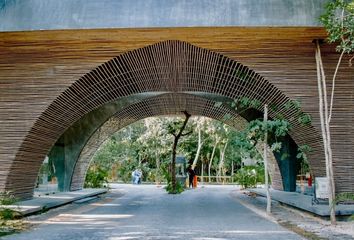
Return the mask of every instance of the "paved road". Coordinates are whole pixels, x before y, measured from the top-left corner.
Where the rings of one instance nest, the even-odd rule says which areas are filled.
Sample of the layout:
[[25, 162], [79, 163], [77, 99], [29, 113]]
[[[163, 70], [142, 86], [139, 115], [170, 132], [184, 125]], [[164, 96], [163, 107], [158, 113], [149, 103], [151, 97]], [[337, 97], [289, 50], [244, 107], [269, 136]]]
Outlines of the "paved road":
[[20, 234], [10, 236], [5, 239], [48, 239], [53, 240], [58, 239], [62, 240], [69, 239], [109, 239], [113, 240], [124, 239], [227, 239], [302, 239], [301, 237], [258, 215], [245, 207], [232, 197], [231, 192], [237, 190], [233, 186], [209, 186], [192, 190], [188, 190], [179, 195], [167, 195], [165, 190], [152, 185], [115, 185], [115, 189], [103, 199], [95, 202], [83, 204], [73, 204], [57, 210], [53, 210], [41, 216], [32, 217], [31, 221], [38, 224], [28, 231]]

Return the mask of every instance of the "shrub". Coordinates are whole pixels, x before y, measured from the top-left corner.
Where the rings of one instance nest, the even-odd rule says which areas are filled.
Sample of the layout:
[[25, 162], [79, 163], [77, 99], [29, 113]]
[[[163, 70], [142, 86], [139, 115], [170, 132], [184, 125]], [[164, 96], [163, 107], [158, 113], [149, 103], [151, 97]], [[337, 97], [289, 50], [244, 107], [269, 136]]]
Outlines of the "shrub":
[[236, 174], [236, 182], [238, 182], [242, 187], [243, 188], [249, 188], [254, 187], [258, 184], [256, 183], [264, 183], [264, 168], [261, 166], [246, 166], [238, 170], [238, 172]]
[[86, 175], [84, 187], [91, 188], [100, 188], [105, 187], [105, 186], [108, 182], [107, 180], [108, 176], [108, 172], [101, 168], [96, 166], [90, 167]]
[[0, 219], [3, 220], [12, 220], [17, 218], [21, 216], [20, 215], [19, 212], [16, 211], [12, 209], [8, 208], [0, 208]]
[[166, 191], [170, 194], [179, 194], [183, 192], [184, 190], [184, 186], [178, 181], [176, 181], [176, 191], [174, 192], [172, 188], [172, 182], [170, 182], [172, 181], [168, 182], [166, 188], [165, 186]]
[[[0, 219], [5, 220], [11, 220], [18, 216], [18, 212], [15, 211], [15, 210], [8, 208], [2, 206], [1, 208], [0, 206]], [[4, 193], [0, 193], [0, 205], [10, 205], [14, 204], [17, 200], [10, 192], [2, 192]]]
[[169, 173], [169, 169], [168, 165], [166, 166], [162, 166], [161, 170], [167, 182], [167, 186], [165, 187], [166, 191], [170, 194], [179, 194], [183, 192], [184, 190], [184, 185], [183, 185], [178, 181], [176, 181], [176, 191], [173, 191], [172, 186], [172, 179], [170, 171]]
[[0, 205], [10, 205], [14, 204], [17, 200], [14, 195], [11, 194], [11, 192], [0, 192]]

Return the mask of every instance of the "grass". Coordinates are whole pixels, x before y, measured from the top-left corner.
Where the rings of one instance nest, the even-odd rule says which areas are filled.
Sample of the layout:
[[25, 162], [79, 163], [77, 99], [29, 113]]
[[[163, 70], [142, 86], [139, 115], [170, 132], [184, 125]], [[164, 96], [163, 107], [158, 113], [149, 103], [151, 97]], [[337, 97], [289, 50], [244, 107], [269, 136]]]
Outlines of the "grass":
[[5, 206], [8, 205], [12, 205], [16, 204], [17, 199], [9, 192], [3, 192], [1, 193], [0, 194], [0, 206], [1, 204], [0, 211], [0, 237], [19, 232], [26, 228], [26, 224], [19, 218], [22, 218], [22, 214], [15, 210]]
[[301, 228], [296, 225], [291, 223], [288, 221], [278, 221], [279, 225], [283, 226], [284, 228], [288, 229], [309, 240], [325, 240], [328, 238], [324, 238], [320, 237], [314, 233], [307, 231]]

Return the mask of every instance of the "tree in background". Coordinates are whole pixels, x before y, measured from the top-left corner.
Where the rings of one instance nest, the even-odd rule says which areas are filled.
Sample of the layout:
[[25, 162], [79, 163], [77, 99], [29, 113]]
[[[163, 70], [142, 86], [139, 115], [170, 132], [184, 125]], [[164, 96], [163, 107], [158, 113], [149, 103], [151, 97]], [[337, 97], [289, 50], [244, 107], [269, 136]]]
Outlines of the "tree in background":
[[[108, 181], [114, 181], [121, 180], [125, 182], [131, 182], [131, 172], [138, 168], [142, 169], [144, 181], [160, 183], [162, 181], [166, 181], [172, 177], [170, 173], [173, 139], [173, 135], [169, 133], [169, 127], [173, 126], [175, 122], [183, 123], [183, 120], [170, 117], [154, 117], [142, 120], [132, 124], [124, 128], [116, 133], [102, 145], [95, 155], [90, 168], [97, 169], [98, 166], [108, 172]], [[177, 154], [185, 156], [191, 163], [194, 159], [196, 171], [199, 175], [209, 172], [210, 179], [215, 177], [220, 183], [222, 176], [231, 175], [240, 168], [242, 159], [246, 157], [253, 158], [261, 155], [252, 146], [245, 147], [247, 143], [242, 143], [240, 138], [236, 138], [241, 132], [218, 121], [203, 117], [191, 117], [185, 130], [192, 133], [180, 139], [177, 150]]]

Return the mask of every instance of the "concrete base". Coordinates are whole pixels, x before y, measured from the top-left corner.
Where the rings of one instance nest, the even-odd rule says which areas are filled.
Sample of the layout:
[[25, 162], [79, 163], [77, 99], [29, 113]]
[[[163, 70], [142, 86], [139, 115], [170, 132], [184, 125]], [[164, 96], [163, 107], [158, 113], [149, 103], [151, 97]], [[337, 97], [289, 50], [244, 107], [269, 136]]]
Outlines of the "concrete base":
[[22, 201], [18, 202], [17, 205], [7, 205], [3, 207], [14, 209], [19, 212], [24, 216], [31, 215], [46, 210], [64, 205], [82, 199], [90, 197], [99, 195], [107, 192], [109, 189], [84, 189], [79, 191], [67, 192], [59, 192], [55, 194], [46, 195], [42, 195], [38, 197], [34, 197], [34, 198], [30, 200]]
[[[322, 217], [330, 217], [330, 210], [328, 205], [316, 204], [312, 205], [312, 201], [313, 197], [308, 195], [304, 195], [296, 192], [287, 192], [275, 190], [271, 190], [271, 194], [272, 200], [274, 200], [296, 208], [310, 212]], [[346, 216], [354, 214], [354, 205], [338, 204], [336, 207], [336, 216]], [[257, 188], [252, 189], [247, 189], [251, 192], [261, 196], [266, 196], [266, 192], [265, 189]]]

